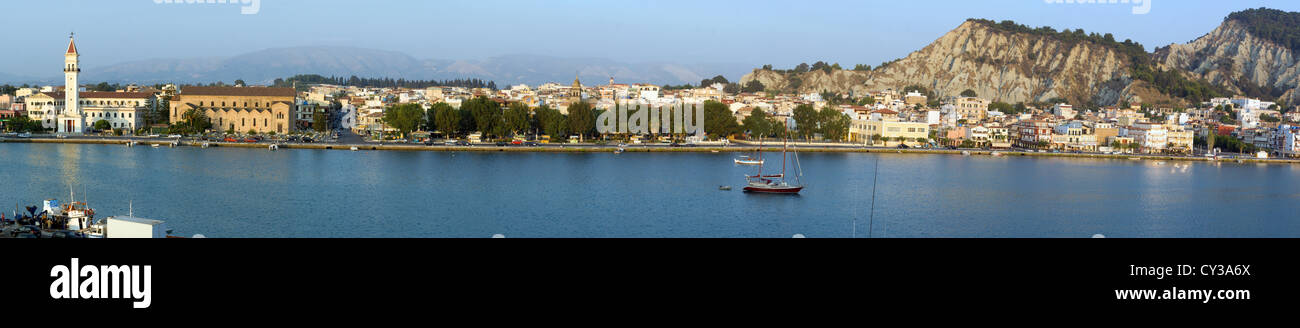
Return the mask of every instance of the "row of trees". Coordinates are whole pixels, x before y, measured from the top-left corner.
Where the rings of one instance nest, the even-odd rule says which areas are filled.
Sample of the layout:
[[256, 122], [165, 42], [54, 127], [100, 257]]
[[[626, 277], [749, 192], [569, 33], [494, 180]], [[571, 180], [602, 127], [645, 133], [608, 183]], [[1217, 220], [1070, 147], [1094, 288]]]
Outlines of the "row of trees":
[[[460, 136], [474, 131], [483, 133], [485, 137], [504, 138], [529, 133], [550, 135], [553, 140], [560, 141], [571, 135], [577, 135], [583, 138], [597, 136], [596, 126], [597, 120], [604, 111], [595, 109], [586, 102], [570, 105], [567, 115], [544, 105], [531, 111], [527, 106], [521, 103], [511, 103], [503, 107], [497, 102], [481, 96], [465, 102], [458, 110], [445, 103], [436, 103], [427, 111], [417, 104], [403, 104], [392, 107], [385, 111], [383, 122], [405, 136], [416, 130], [437, 131], [450, 137]], [[703, 104], [703, 128], [711, 138], [723, 138], [747, 133], [753, 137], [772, 137], [785, 135], [784, 123], [773, 120], [771, 115], [757, 109], [742, 123], [737, 121], [727, 105], [717, 101], [708, 101]], [[808, 105], [801, 105], [795, 109], [794, 118], [796, 122], [798, 135], [810, 140], [817, 133], [829, 140], [840, 141], [847, 139], [851, 119], [840, 111], [827, 107], [819, 111]], [[685, 112], [689, 115], [694, 112], [689, 106]], [[628, 115], [635, 114], [635, 109], [628, 109]]]
[[348, 78], [333, 76], [327, 77], [315, 74], [298, 75], [285, 79], [275, 79], [272, 87], [291, 87], [296, 83], [301, 86], [316, 84], [328, 84], [346, 86], [371, 87], [383, 87], [392, 88], [396, 87], [417, 89], [438, 86], [450, 86], [454, 87], [498, 89], [494, 81], [485, 81], [478, 79], [426, 80], [414, 80], [383, 78], [362, 78], [354, 75]]
[[473, 131], [481, 132], [486, 137], [504, 138], [529, 133], [544, 133], [551, 136], [552, 140], [559, 141], [571, 134], [579, 135], [584, 138], [595, 135], [595, 121], [598, 114], [588, 103], [582, 102], [569, 106], [567, 115], [544, 105], [532, 111], [522, 103], [510, 103], [503, 108], [500, 103], [485, 97], [478, 97], [464, 102], [458, 110], [445, 103], [435, 103], [427, 111], [419, 104], [400, 104], [386, 110], [383, 119], [386, 124], [406, 136], [415, 130], [438, 131], [450, 137], [463, 135]]
[[810, 105], [798, 105], [793, 111], [793, 116], [798, 134], [806, 140], [811, 140], [815, 134], [821, 134], [823, 138], [833, 141], [842, 141], [848, 138], [848, 131], [851, 124], [851, 118], [842, 112], [828, 106], [818, 111]]

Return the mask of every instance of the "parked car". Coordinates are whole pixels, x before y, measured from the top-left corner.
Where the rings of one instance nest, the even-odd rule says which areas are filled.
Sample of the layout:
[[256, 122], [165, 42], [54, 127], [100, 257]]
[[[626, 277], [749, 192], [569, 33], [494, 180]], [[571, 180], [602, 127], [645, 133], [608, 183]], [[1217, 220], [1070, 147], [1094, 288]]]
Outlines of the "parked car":
[[515, 140], [510, 143], [513, 145], [523, 145], [524, 143], [523, 141], [519, 140]]
[[503, 141], [500, 141], [495, 143], [495, 145], [498, 147], [503, 147], [507, 145], [507, 143]]
[[455, 142], [456, 147], [457, 146], [471, 146], [471, 142], [470, 144], [468, 141], [460, 140], [459, 140]]
[[532, 147], [537, 147], [541, 146], [540, 142], [534, 141], [528, 141], [523, 143], [525, 146]]
[[315, 142], [315, 140], [309, 137], [304, 137], [300, 140], [304, 143], [311, 143]]
[[246, 138], [242, 140], [242, 141], [246, 143], [255, 143], [259, 141], [253, 138]]
[[899, 144], [897, 147], [897, 148], [902, 149], [906, 149], [911, 148], [905, 144]]
[[168, 138], [181, 138], [184, 136], [177, 134], [171, 134], [173, 135], [169, 135]]
[[222, 140], [225, 142], [238, 142], [238, 140], [232, 137], [227, 137]]

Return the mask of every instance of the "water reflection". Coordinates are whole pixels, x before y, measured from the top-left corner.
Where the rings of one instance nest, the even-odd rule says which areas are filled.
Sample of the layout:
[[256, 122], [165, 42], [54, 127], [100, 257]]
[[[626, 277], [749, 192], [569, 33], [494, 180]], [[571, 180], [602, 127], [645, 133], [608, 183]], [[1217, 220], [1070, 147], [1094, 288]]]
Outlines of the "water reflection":
[[[1098, 233], [1118, 237], [1300, 237], [1300, 194], [1294, 189], [1300, 173], [1294, 166], [1054, 158], [810, 153], [801, 155], [806, 190], [797, 197], [741, 193], [745, 175], [756, 169], [732, 164], [734, 154], [596, 153], [462, 153], [296, 150], [164, 148], [82, 145], [1, 144], [0, 151], [11, 167], [0, 171], [1, 201], [33, 203], [49, 197], [66, 197], [69, 182], [84, 190], [100, 213], [124, 214], [133, 199], [137, 215], [166, 219], [179, 234], [198, 233], [216, 237], [480, 237], [501, 234], [516, 237], [757, 237], [786, 238], [795, 234], [828, 237], [880, 237], [1086, 237]], [[871, 201], [873, 182], [877, 187], [873, 223]], [[879, 180], [872, 176], [878, 158]], [[734, 186], [732, 191], [717, 190], [720, 185]]]

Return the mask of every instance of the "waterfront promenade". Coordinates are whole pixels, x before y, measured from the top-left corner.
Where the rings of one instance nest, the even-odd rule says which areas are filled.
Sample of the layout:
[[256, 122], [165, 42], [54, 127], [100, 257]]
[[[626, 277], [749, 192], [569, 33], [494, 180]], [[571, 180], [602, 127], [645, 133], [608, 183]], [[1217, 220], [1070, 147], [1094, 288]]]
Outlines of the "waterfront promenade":
[[[421, 143], [367, 142], [333, 143], [326, 142], [303, 143], [265, 141], [252, 143], [243, 142], [200, 141], [193, 138], [76, 136], [60, 138], [49, 136], [34, 136], [30, 138], [0, 137], [0, 143], [47, 143], [125, 145], [134, 141], [138, 146], [151, 147], [156, 144], [162, 147], [201, 147], [204, 143], [211, 147], [222, 147], [267, 149], [272, 143], [281, 149], [351, 150], [354, 146], [359, 151], [422, 151], [445, 152], [467, 151], [474, 152], [562, 152], [581, 153], [612, 152], [619, 147], [617, 143], [546, 143], [535, 146], [513, 145], [499, 146], [494, 143], [475, 143], [468, 146], [426, 145]], [[1181, 161], [1215, 161], [1204, 156], [1188, 156], [1157, 154], [1128, 154], [1045, 152], [1023, 149], [998, 150], [976, 149], [939, 149], [880, 147], [868, 147], [863, 145], [840, 143], [813, 143], [793, 142], [788, 145], [802, 152], [885, 153], [987, 156], [1021, 156]], [[630, 144], [623, 147], [625, 152], [756, 152], [760, 146], [741, 141], [728, 145], [674, 145], [653, 143], [647, 144]], [[1249, 163], [1300, 164], [1300, 159], [1271, 158], [1261, 159], [1242, 154], [1232, 154], [1228, 156], [1222, 156], [1216, 161]], [[764, 152], [781, 152], [781, 145], [768, 143], [761, 146]]]

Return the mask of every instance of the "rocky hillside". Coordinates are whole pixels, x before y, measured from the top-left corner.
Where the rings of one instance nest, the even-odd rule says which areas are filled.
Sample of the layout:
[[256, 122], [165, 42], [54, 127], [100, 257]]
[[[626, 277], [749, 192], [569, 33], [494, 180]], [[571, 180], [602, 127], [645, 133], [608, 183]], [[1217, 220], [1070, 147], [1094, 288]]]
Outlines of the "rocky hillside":
[[1064, 98], [1076, 103], [1114, 104], [1121, 100], [1141, 101], [1133, 98], [1137, 93], [1129, 73], [1129, 56], [1109, 43], [1091, 41], [1084, 35], [1074, 40], [1063, 40], [1055, 33], [1028, 33], [1002, 28], [988, 21], [968, 20], [926, 47], [901, 59], [870, 71], [833, 71], [829, 73], [819, 70], [806, 73], [790, 73], [782, 71], [756, 70], [742, 79], [742, 85], [750, 80], [758, 80], [766, 86], [803, 92], [818, 92], [825, 90], [836, 92], [882, 90], [888, 88], [899, 90], [907, 86], [918, 85], [934, 91], [937, 96], [955, 96], [969, 88], [984, 97], [1008, 103], [1025, 102], [1044, 102], [1053, 98]]
[[[1257, 9], [1235, 13], [1213, 31], [1187, 44], [1175, 44], [1157, 50], [1155, 54], [1156, 62], [1163, 67], [1185, 71], [1225, 88], [1232, 93], [1269, 99], [1279, 99], [1295, 105], [1300, 97], [1300, 64], [1297, 60], [1295, 50], [1290, 44], [1295, 41], [1287, 39], [1288, 34], [1296, 36], [1296, 20], [1300, 18], [1300, 13], [1289, 13], [1273, 10]], [[1276, 33], [1269, 29], [1283, 29]]]

